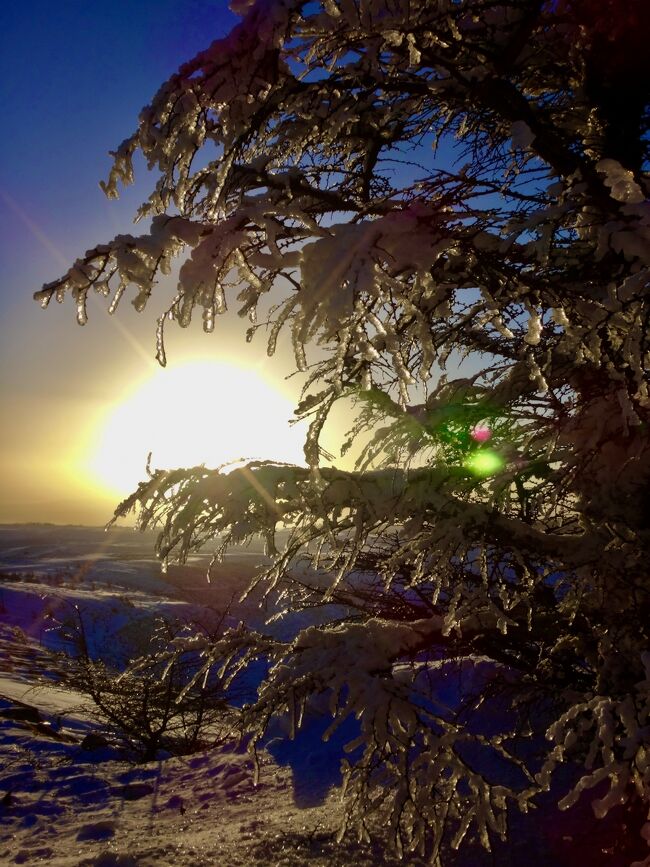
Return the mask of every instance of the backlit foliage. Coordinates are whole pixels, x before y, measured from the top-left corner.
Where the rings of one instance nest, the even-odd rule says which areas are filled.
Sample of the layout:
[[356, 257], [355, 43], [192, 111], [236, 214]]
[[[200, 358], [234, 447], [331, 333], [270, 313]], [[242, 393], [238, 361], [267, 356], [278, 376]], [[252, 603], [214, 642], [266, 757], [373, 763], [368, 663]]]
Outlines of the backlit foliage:
[[[71, 293], [83, 323], [88, 292], [103, 292], [113, 311], [130, 284], [138, 311], [158, 298], [157, 279], [181, 256], [179, 287], [159, 318], [157, 356], [164, 365], [164, 323], [200, 317], [209, 332], [231, 303], [250, 319], [249, 337], [265, 327], [269, 353], [289, 339], [306, 386], [296, 414], [311, 419], [304, 468], [258, 463], [229, 472], [198, 468], [153, 473], [117, 511], [139, 510], [140, 526], [160, 525], [160, 557], [182, 559], [202, 544], [217, 540], [220, 557], [230, 544], [261, 533], [274, 564], [257, 578], [292, 612], [338, 603], [348, 612], [341, 620], [305, 627], [287, 642], [239, 628], [213, 645], [196, 639], [207, 666], [224, 659], [222, 675], [262, 655], [274, 663], [244, 721], [258, 739], [273, 716], [289, 713], [295, 725], [321, 692], [329, 697], [334, 726], [351, 713], [359, 722], [359, 738], [344, 775], [349, 824], [365, 837], [373, 814], [387, 815], [398, 851], [424, 851], [438, 864], [446, 846], [506, 837], [508, 808], [527, 809], [551, 786], [563, 810], [595, 786], [594, 816], [650, 800], [650, 605], [649, 299], [648, 111], [650, 76], [638, 33], [650, 30], [648, 7], [643, 1], [548, 0], [260, 0], [236, 3], [242, 23], [178, 70], [142, 112], [136, 133], [119, 146], [105, 190], [110, 198], [133, 179], [132, 158], [140, 150], [159, 180], [138, 214], [151, 224], [141, 236], [120, 236], [87, 252], [64, 276], [37, 293], [42, 305]], [[319, 434], [332, 406], [343, 397], [356, 401], [350, 444], [365, 443], [356, 473], [320, 465]], [[638, 827], [616, 834], [612, 851], [579, 852], [591, 864], [650, 864]], [[460, 671], [465, 685], [443, 703], [436, 695]], [[574, 767], [573, 783], [554, 783], [558, 764]], [[471, 436], [476, 428], [489, 427], [489, 438]]]

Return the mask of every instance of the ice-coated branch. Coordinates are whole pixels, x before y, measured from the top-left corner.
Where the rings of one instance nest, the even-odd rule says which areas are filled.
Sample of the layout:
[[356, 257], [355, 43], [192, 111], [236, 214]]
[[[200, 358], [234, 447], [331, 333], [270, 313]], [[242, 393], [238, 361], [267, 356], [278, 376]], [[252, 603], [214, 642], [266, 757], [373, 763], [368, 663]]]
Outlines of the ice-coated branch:
[[[526, 808], [534, 793], [554, 784], [559, 763], [573, 762], [577, 784], [557, 797], [568, 810], [582, 791], [603, 785], [594, 809], [604, 817], [616, 804], [649, 803], [647, 659], [650, 616], [650, 336], [649, 83], [643, 37], [650, 27], [650, 4], [629, 0], [622, 12], [612, 0], [485, 2], [481, 0], [252, 0], [235, 4], [242, 20], [167, 80], [140, 115], [138, 129], [116, 150], [105, 193], [114, 198], [120, 184], [133, 183], [133, 156], [140, 151], [158, 179], [137, 217], [152, 218], [150, 233], [120, 236], [87, 252], [65, 275], [36, 294], [42, 305], [71, 293], [81, 323], [92, 287], [117, 302], [131, 283], [137, 310], [158, 302], [159, 278], [180, 257], [179, 279], [158, 309], [158, 358], [164, 363], [163, 324], [170, 318], [187, 327], [198, 312], [207, 331], [236, 303], [253, 336], [268, 324], [268, 352], [286, 340], [305, 379], [296, 417], [311, 421], [305, 445], [306, 468], [257, 462], [225, 472], [198, 467], [156, 472], [117, 508], [117, 517], [137, 508], [140, 527], [159, 527], [158, 552], [164, 562], [212, 544], [217, 558], [232, 544], [263, 536], [271, 562], [255, 578], [278, 604], [277, 617], [318, 607], [326, 622], [333, 605], [344, 608], [341, 622], [303, 629], [288, 643], [242, 629], [199, 649], [206, 669], [222, 658], [233, 672], [263, 654], [273, 665], [246, 720], [258, 738], [272, 716], [288, 714], [296, 725], [302, 708], [329, 692], [335, 725], [347, 714], [359, 718], [359, 752], [345, 772], [350, 817], [363, 837], [371, 812], [382, 809], [402, 853], [424, 848], [438, 865], [445, 850], [472, 834], [485, 846], [506, 832], [506, 806]], [[334, 405], [350, 397], [353, 405], [345, 450], [358, 449], [356, 472], [321, 466], [320, 434]], [[455, 664], [479, 684], [453, 709], [439, 705], [442, 679]], [[530, 727], [543, 761], [533, 769], [515, 756]], [[497, 757], [519, 770], [521, 786], [502, 785], [490, 775]], [[477, 735], [494, 713], [508, 716], [499, 734]], [[628, 832], [619, 834], [611, 854], [623, 862]], [[438, 685], [424, 698], [419, 688], [425, 676]], [[270, 308], [268, 322], [256, 321], [259, 308]]]

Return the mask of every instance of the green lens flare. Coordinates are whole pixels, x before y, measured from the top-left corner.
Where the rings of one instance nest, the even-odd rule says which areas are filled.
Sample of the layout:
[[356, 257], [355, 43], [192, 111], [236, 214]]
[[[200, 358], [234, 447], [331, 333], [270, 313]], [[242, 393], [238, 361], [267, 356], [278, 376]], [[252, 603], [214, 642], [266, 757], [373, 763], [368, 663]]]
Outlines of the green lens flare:
[[481, 449], [472, 453], [465, 462], [465, 467], [475, 475], [483, 477], [495, 474], [504, 466], [504, 461], [496, 452], [485, 449]]

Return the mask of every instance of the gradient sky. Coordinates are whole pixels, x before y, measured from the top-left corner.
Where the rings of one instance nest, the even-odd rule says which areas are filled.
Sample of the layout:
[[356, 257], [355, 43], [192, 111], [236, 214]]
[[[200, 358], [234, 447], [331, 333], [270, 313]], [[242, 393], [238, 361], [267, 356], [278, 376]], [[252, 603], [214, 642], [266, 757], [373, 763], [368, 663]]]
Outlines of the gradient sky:
[[[111, 167], [108, 152], [134, 130], [139, 110], [148, 103], [162, 81], [184, 61], [229, 29], [235, 19], [224, 0], [60, 0], [29, 0], [4, 6], [0, 50], [4, 134], [0, 141], [0, 281], [1, 291], [0, 344], [2, 420], [0, 427], [0, 520], [103, 524], [110, 516], [117, 497], [130, 491], [105, 488], [86, 472], [87, 457], [115, 412], [138, 387], [157, 374], [154, 364], [154, 325], [168, 295], [163, 291], [152, 308], [139, 315], [125, 302], [114, 319], [107, 316], [99, 301], [89, 306], [90, 322], [83, 328], [77, 326], [72, 301], [41, 311], [31, 295], [45, 283], [57, 278], [85, 249], [132, 229], [131, 217], [154, 183], [141, 165], [135, 186], [124, 192], [118, 202], [107, 200], [97, 185]], [[296, 388], [283, 380], [292, 365], [286, 353], [268, 361], [262, 339], [246, 346], [243, 339], [244, 324], [233, 317], [205, 336], [198, 322], [187, 331], [171, 326], [167, 344], [171, 367], [198, 359], [226, 359], [255, 368], [291, 400]], [[171, 395], [168, 407], [160, 407], [161, 421], [181, 413], [187, 421], [188, 437], [195, 436], [192, 412], [180, 395]], [[122, 431], [119, 447], [128, 451], [130, 437]], [[207, 383], [204, 392], [208, 396], [215, 385]], [[238, 423], [235, 407], [230, 423]]]

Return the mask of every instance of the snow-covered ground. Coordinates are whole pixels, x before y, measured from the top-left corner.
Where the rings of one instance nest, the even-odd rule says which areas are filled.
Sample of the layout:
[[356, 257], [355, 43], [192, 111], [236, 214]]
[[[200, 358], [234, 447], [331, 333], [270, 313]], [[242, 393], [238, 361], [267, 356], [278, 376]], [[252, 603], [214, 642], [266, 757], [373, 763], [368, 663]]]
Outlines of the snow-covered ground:
[[[83, 748], [91, 744], [92, 719], [65, 707], [70, 697], [62, 699], [51, 688], [22, 696], [51, 709], [35, 715], [31, 706], [6, 698], [0, 700], [0, 733], [3, 757], [0, 810], [0, 863], [70, 865], [182, 865], [323, 864], [344, 862], [318, 855], [319, 845], [334, 831], [340, 808], [336, 801], [319, 808], [301, 809], [292, 802], [290, 775], [264, 758], [260, 784], [253, 786], [251, 761], [232, 748], [136, 766], [125, 763], [111, 747]], [[18, 695], [21, 691], [18, 680], [2, 677], [0, 692]]]
[[[342, 817], [339, 784], [343, 745], [355, 735], [344, 725], [326, 745], [320, 740], [329, 720], [311, 716], [293, 741], [288, 740], [281, 722], [273, 726], [261, 752], [261, 778], [255, 787], [250, 757], [234, 741], [194, 755], [137, 764], [128, 762], [122, 743], [116, 740], [88, 699], [57, 682], [61, 651], [71, 649], [52, 626], [80, 612], [84, 618], [90, 651], [119, 667], [131, 656], [146, 650], [146, 639], [157, 616], [207, 622], [218, 619], [227, 607], [226, 623], [244, 620], [259, 629], [269, 613], [260, 610], [255, 599], [237, 601], [261, 555], [260, 551], [237, 550], [220, 566], [212, 584], [205, 581], [206, 557], [162, 576], [153, 555], [153, 537], [118, 529], [111, 533], [85, 528], [0, 526], [0, 864], [96, 865], [100, 867], [177, 867], [283, 865], [396, 865], [379, 833], [378, 842], [365, 849], [348, 837], [339, 845], [334, 840]], [[444, 867], [573, 867], [577, 862], [558, 854], [581, 828], [594, 826], [588, 803], [561, 816], [548, 803], [533, 815], [516, 818], [517, 828], [511, 842], [490, 854], [476, 849], [448, 854]], [[599, 823], [587, 846], [603, 851], [611, 844], [605, 825]], [[286, 637], [313, 614], [304, 614], [299, 621], [275, 623], [276, 633]], [[401, 863], [414, 866], [421, 862], [410, 857]]]
[[[0, 723], [3, 762], [0, 785], [0, 864], [103, 865], [196, 865], [313, 864], [344, 863], [332, 855], [331, 835], [341, 812], [336, 800], [318, 808], [301, 809], [292, 802], [290, 775], [264, 758], [260, 785], [253, 787], [251, 761], [232, 747], [184, 758], [176, 758], [137, 766], [126, 763], [109, 747], [92, 748], [93, 719], [74, 709], [75, 696], [63, 696], [51, 687], [33, 691], [15, 677], [1, 677]], [[330, 854], [319, 855], [321, 846], [330, 847]], [[31, 703], [22, 705], [17, 696]], [[36, 714], [34, 703], [42, 709]]]
[[[86, 528], [22, 527], [0, 527], [0, 863], [68, 865], [164, 865], [349, 864], [351, 846], [358, 864], [393, 863], [376, 848], [362, 851], [351, 841], [339, 845], [333, 840], [342, 816], [337, 789], [339, 742], [318, 748], [319, 725], [305, 731], [292, 747], [276, 736], [261, 754], [261, 777], [255, 787], [251, 758], [234, 742], [200, 754], [136, 765], [129, 762], [101, 723], [89, 699], [56, 683], [57, 652], [68, 648], [52, 625], [78, 609], [86, 622], [90, 651], [119, 665], [139, 650], [156, 616], [206, 619], [207, 614], [216, 617], [243, 587], [259, 554], [244, 550], [226, 562], [217, 582], [206, 585], [204, 561], [164, 577], [152, 555], [152, 539], [118, 529], [113, 535]], [[244, 617], [261, 624], [265, 617], [253, 601], [233, 606], [231, 621]]]

